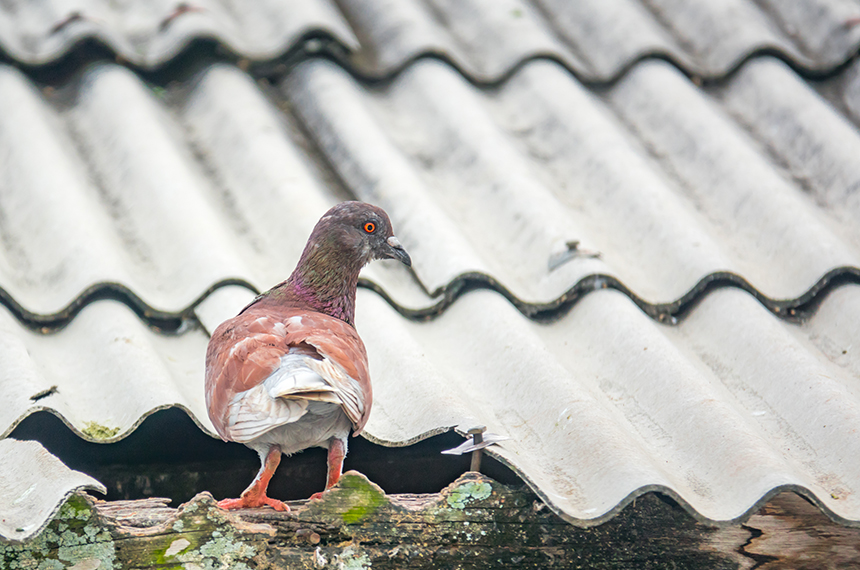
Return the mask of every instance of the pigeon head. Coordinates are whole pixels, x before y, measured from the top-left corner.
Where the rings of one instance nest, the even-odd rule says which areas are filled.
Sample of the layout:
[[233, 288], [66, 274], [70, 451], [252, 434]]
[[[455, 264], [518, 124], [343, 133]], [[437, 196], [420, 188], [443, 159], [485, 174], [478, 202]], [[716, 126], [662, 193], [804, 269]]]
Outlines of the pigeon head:
[[386, 213], [378, 207], [360, 202], [342, 202], [326, 212], [313, 229], [295, 270], [288, 280], [262, 295], [257, 302], [284, 304], [309, 308], [354, 324], [355, 299], [359, 273], [363, 266], [375, 259], [396, 259], [411, 267], [411, 259], [393, 233], [391, 223]]
[[411, 259], [403, 247], [394, 235], [389, 217], [381, 208], [368, 204], [354, 201], [340, 203], [329, 210], [318, 222], [312, 233], [305, 251], [310, 247], [324, 248], [332, 255], [347, 264], [358, 264], [359, 269], [374, 259], [396, 259], [411, 267]]

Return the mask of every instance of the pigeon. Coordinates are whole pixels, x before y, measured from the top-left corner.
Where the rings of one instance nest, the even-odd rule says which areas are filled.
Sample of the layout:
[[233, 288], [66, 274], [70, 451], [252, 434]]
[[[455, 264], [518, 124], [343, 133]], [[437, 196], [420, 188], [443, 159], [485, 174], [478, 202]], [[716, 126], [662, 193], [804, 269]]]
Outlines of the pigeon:
[[341, 476], [349, 432], [359, 435], [367, 422], [373, 403], [366, 350], [354, 326], [356, 289], [360, 270], [371, 260], [393, 258], [411, 267], [411, 259], [394, 234], [389, 217], [381, 208], [353, 200], [336, 205], [323, 215], [312, 231], [295, 270], [287, 280], [260, 295], [233, 318], [222, 323], [211, 336], [206, 355], [205, 392], [208, 414], [221, 439], [245, 444], [259, 454], [262, 466], [255, 479], [238, 499], [225, 499], [217, 503], [225, 510], [269, 506], [280, 511], [290, 510], [282, 501], [266, 496], [268, 484], [284, 454], [289, 455], [314, 446], [328, 448], [326, 491], [336, 484]]

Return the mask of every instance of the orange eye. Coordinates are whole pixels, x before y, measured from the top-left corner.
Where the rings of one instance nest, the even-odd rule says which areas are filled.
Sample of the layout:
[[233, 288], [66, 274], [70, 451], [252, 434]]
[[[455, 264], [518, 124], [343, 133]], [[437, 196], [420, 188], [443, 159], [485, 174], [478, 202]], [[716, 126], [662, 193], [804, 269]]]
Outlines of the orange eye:
[[368, 233], [372, 233], [375, 231], [376, 227], [374, 223], [372, 222], [366, 222], [363, 227], [364, 231]]

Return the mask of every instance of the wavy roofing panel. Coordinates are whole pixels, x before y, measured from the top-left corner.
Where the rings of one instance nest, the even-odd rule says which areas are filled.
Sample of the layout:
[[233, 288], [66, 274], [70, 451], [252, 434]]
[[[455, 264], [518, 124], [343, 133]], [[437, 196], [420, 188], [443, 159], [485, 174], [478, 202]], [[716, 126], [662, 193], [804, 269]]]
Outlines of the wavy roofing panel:
[[[755, 59], [720, 86], [702, 90], [666, 62], [642, 62], [611, 87], [589, 90], [557, 62], [530, 61], [496, 88], [478, 88], [439, 60], [419, 61], [385, 85], [367, 87], [330, 61], [307, 61], [275, 88], [225, 64], [210, 66], [190, 81], [154, 89], [126, 68], [111, 64], [95, 65], [55, 92], [39, 90], [17, 70], [0, 67], [0, 102], [20, 112], [0, 114], [0, 285], [12, 300], [38, 315], [57, 311], [100, 283], [121, 284], [150, 307], [195, 314], [208, 331], [251, 298], [249, 289], [211, 286], [236, 281], [264, 289], [287, 277], [312, 226], [329, 204], [354, 196], [385, 206], [414, 261], [414, 272], [379, 262], [366, 273], [401, 305], [426, 308], [471, 275], [526, 302], [549, 303], [584, 281], [596, 290], [613, 278], [633, 292], [594, 291], [549, 323], [533, 322], [492, 290], [464, 294], [431, 322], [410, 321], [373, 292], [361, 291], [357, 323], [369, 349], [377, 399], [367, 433], [381, 442], [400, 445], [457, 424], [463, 430], [478, 422], [513, 438], [493, 452], [517, 470], [564, 517], [579, 524], [600, 523], [647, 489], [665, 490], [706, 520], [735, 520], [781, 487], [802, 489], [838, 520], [859, 521], [856, 426], [858, 418], [860, 288], [843, 281], [813, 300], [821, 306], [803, 325], [788, 324], [754, 298], [802, 298], [836, 267], [859, 268], [856, 192], [858, 129], [838, 108], [859, 109], [853, 66], [834, 84], [836, 108], [780, 61]], [[180, 405], [208, 430], [201, 387], [206, 335], [198, 328], [176, 335], [157, 334], [120, 301], [89, 302], [61, 331], [41, 335], [4, 308], [0, 313], [0, 390], [10, 401], [0, 412], [0, 430], [6, 434], [26, 415], [42, 409], [57, 413], [82, 436], [107, 442], [124, 436], [153, 410]], [[662, 325], [635, 305], [643, 299], [659, 304], [691, 293], [692, 306], [677, 326]], [[752, 295], [734, 288], [707, 289], [696, 284], [728, 272], [750, 285]]]
[[321, 33], [332, 37], [351, 50], [358, 46], [355, 38], [334, 7], [326, 0], [282, 0], [253, 2], [206, 0], [190, 3], [162, 0], [142, 2], [107, 2], [100, 0], [25, 0], [5, 3], [0, 13], [0, 45], [9, 57], [26, 64], [39, 65], [59, 59], [84, 41], [95, 41], [104, 44], [122, 58], [136, 65], [149, 68], [157, 67], [171, 60], [193, 41], [200, 39], [214, 39], [240, 56], [258, 60], [266, 60], [276, 58], [293, 49], [309, 36]]
[[[706, 276], [721, 271], [740, 275], [770, 298], [794, 298], [806, 293], [826, 272], [840, 266], [858, 266], [859, 233], [843, 211], [857, 196], [845, 191], [820, 209], [806, 193], [720, 104], [665, 62], [643, 62], [600, 98], [586, 89], [559, 65], [541, 61], [528, 64], [497, 90], [480, 91], [443, 63], [422, 60], [403, 72], [391, 86], [372, 91], [360, 88], [341, 68], [326, 62], [305, 63], [285, 81], [286, 96], [335, 169], [359, 198], [383, 205], [390, 212], [407, 248], [416, 248], [414, 269], [427, 291], [439, 291], [460, 274], [486, 272], [523, 300], [543, 303], [560, 297], [575, 283], [591, 274], [615, 275], [637, 295], [657, 304], [680, 298]], [[795, 127], [811, 140], [828, 141], [808, 150], [839, 180], [853, 177], [857, 164], [843, 144], [860, 145], [857, 130], [781, 63], [766, 59], [751, 68], [780, 77], [787, 89], [827, 121], [809, 120]], [[750, 90], [745, 85], [753, 70], [730, 81], [722, 96], [743, 105], [785, 98], [778, 89]], [[772, 148], [779, 161], [798, 163], [797, 150]], [[808, 182], [825, 193], [829, 181], [819, 178]], [[835, 124], [844, 141], [832, 140], [826, 133]], [[583, 255], [584, 251], [600, 252], [600, 259]]]
[[[155, 93], [128, 70], [104, 64], [85, 71], [67, 105], [50, 105], [16, 69], [0, 68], [0, 102], [18, 111], [0, 116], [0, 139], [5, 150], [0, 157], [4, 194], [2, 209], [4, 245], [0, 254], [0, 284], [17, 303], [33, 313], [45, 314], [58, 312], [95, 283], [120, 283], [157, 310], [182, 311], [217, 281], [240, 276], [266, 288], [286, 277], [292, 257], [275, 255], [272, 249], [296, 256], [315, 219], [335, 201], [327, 189], [306, 172], [310, 160], [297, 158], [298, 150], [283, 131], [284, 126], [250, 79], [234, 70], [232, 81], [220, 82], [220, 107], [212, 107], [206, 98], [217, 71], [208, 75], [194, 94], [187, 127]], [[196, 134], [195, 112], [209, 113], [224, 134], [235, 121], [242, 121], [244, 135], [257, 141], [257, 146], [240, 147], [258, 150], [251, 158], [230, 146], [231, 158], [210, 176], [205, 163], [199, 163], [192, 149]], [[259, 255], [261, 235], [255, 233], [239, 207], [256, 193], [279, 211], [278, 235], [280, 246], [264, 240], [267, 255]], [[221, 171], [238, 163], [256, 176], [226, 213], [222, 205], [234, 195], [221, 191]], [[315, 204], [306, 197], [300, 210], [286, 206], [290, 189], [305, 196], [320, 196]], [[271, 188], [278, 188], [280, 202], [272, 200]], [[275, 181], [265, 177], [275, 169], [278, 173]], [[36, 238], [31, 235], [33, 227], [41, 228]], [[208, 138], [208, 144], [218, 144], [218, 138]]]
[[[860, 287], [851, 284], [834, 291], [805, 326], [789, 324], [770, 313], [747, 293], [730, 288], [713, 291], [677, 326], [658, 324], [618, 291], [602, 291], [586, 297], [564, 317], [548, 325], [531, 322], [494, 291], [478, 291], [465, 296], [434, 321], [406, 321], [374, 292], [360, 291], [356, 324], [368, 347], [375, 392], [374, 412], [366, 429], [369, 439], [399, 446], [457, 425], [462, 433], [476, 423], [512, 438], [490, 451], [518, 472], [561, 516], [578, 525], [592, 525], [606, 520], [639, 494], [655, 489], [671, 494], [702, 520], [736, 522], [780, 489], [798, 489], [843, 522], [860, 520], [857, 423], [860, 419], [859, 356], [855, 349], [860, 319]], [[49, 336], [32, 333], [11, 321], [5, 326], [1, 388], [13, 397], [2, 424], [41, 409], [52, 410], [88, 439], [112, 440], [125, 436], [144, 416], [167, 405], [180, 405], [211, 434], [202, 403], [202, 373], [206, 336], [198, 329], [176, 337], [152, 333], [119, 303], [104, 301], [87, 306], [68, 328]], [[201, 316], [208, 327], [233, 313], [253, 295], [248, 290], [224, 289], [201, 304]]]
[[43, 410], [52, 411], [80, 436], [92, 441], [109, 442], [123, 438], [153, 411], [176, 406], [184, 409], [211, 433], [201, 387], [205, 353], [208, 337], [200, 331], [191, 331], [178, 335], [165, 335], [154, 332], [123, 304], [113, 301], [99, 301], [89, 305], [61, 332], [48, 335], [28, 330], [5, 310], [0, 311], [0, 332], [2, 339], [0, 358], [0, 384], [5, 395], [5, 404], [0, 411], [0, 432], [5, 438], [26, 415]]
[[505, 76], [525, 61], [539, 56], [558, 60], [586, 79], [606, 81], [644, 57], [657, 56], [670, 59], [692, 74], [714, 77], [724, 75], [753, 53], [776, 53], [809, 70], [831, 69], [848, 60], [860, 44], [860, 29], [855, 25], [860, 9], [854, 0], [807, 0], [788, 2], [769, 0], [682, 0], [582, 0], [574, 3], [555, 0], [407, 0], [341, 0], [336, 4], [327, 0], [243, 3], [229, 0], [184, 3], [172, 1], [115, 3], [87, 0], [70, 1], [8, 2], [0, 12], [0, 46], [11, 59], [34, 66], [55, 61], [88, 40], [101, 43], [134, 65], [154, 69], [172, 60], [195, 40], [214, 40], [240, 57], [259, 62], [276, 60], [292, 50], [323, 50], [319, 37], [337, 42], [333, 52], [364, 73], [387, 76], [420, 56], [435, 55], [448, 59], [477, 81], [495, 81]]
[[23, 541], [36, 536], [56, 513], [65, 500], [75, 491], [90, 490], [105, 492], [104, 486], [87, 475], [70, 469], [43, 448], [37, 441], [18, 441], [7, 438], [0, 441], [0, 534], [0, 538], [14, 542]]
[[840, 107], [844, 108], [847, 114], [852, 117], [856, 124], [860, 119], [860, 62], [855, 61], [835, 80], [838, 85], [836, 98]]
[[[745, 65], [724, 89], [716, 90], [716, 94], [730, 113], [756, 137], [770, 154], [789, 171], [792, 177], [830, 217], [838, 220], [840, 227], [854, 244], [860, 243], [860, 234], [857, 230], [856, 220], [860, 219], [860, 166], [856, 159], [860, 150], [860, 140], [855, 126], [840, 116], [797, 76], [787, 70], [783, 64], [765, 58], [752, 61]], [[860, 102], [860, 98], [847, 91], [848, 100]]]
[[[781, 322], [744, 292], [726, 288], [707, 296], [690, 316], [675, 327], [654, 323], [620, 293], [607, 291], [585, 297], [565, 318], [547, 325], [527, 321], [498, 296], [486, 291], [470, 294], [433, 322], [419, 324], [402, 320], [370, 293], [361, 294], [357, 323], [368, 344], [379, 402], [367, 430], [372, 436], [393, 442], [407, 439], [433, 426], [458, 421], [463, 432], [476, 422], [512, 438], [493, 449], [565, 517], [580, 525], [604, 521], [639, 493], [657, 488], [669, 492], [707, 519], [725, 521], [743, 516], [780, 487], [802, 488], [839, 518], [858, 520], [857, 468], [852, 449], [860, 444], [853, 427], [859, 418], [856, 351], [843, 341], [855, 342], [858, 287], [840, 289], [840, 298], [829, 298], [807, 329]], [[841, 347], [836, 363], [825, 357], [810, 339], [819, 339], [810, 331], [819, 327], [831, 331], [830, 348]], [[428, 394], [446, 395], [437, 407]], [[429, 362], [431, 370], [410, 362]], [[835, 317], [843, 309], [852, 314]]]
[[596, 275], [616, 279], [642, 303], [672, 303], [699, 293], [702, 281], [728, 274], [769, 299], [800, 299], [834, 269], [858, 266], [857, 193], [850, 191], [860, 174], [853, 156], [860, 147], [858, 129], [780, 61], [758, 59], [712, 93], [702, 91], [665, 62], [643, 62], [608, 91], [591, 92], [555, 62], [532, 61], [497, 89], [479, 90], [443, 63], [421, 60], [386, 87], [367, 90], [334, 64], [319, 60], [302, 65], [284, 82], [282, 92], [262, 87], [234, 67], [219, 64], [167, 92], [152, 88], [118, 65], [94, 65], [76, 82], [46, 97], [13, 68], [0, 68], [0, 101], [19, 110], [0, 117], [4, 190], [0, 285], [13, 302], [36, 316], [57, 314], [98, 284], [117, 284], [152, 309], [180, 313], [220, 282], [240, 280], [263, 290], [287, 277], [314, 222], [332, 203], [351, 195], [386, 207], [405, 245], [413, 252], [416, 283], [404, 269], [383, 264], [366, 272], [403, 306], [425, 310], [462, 278], [474, 275], [523, 303], [541, 305], [568, 298], [579, 283]]

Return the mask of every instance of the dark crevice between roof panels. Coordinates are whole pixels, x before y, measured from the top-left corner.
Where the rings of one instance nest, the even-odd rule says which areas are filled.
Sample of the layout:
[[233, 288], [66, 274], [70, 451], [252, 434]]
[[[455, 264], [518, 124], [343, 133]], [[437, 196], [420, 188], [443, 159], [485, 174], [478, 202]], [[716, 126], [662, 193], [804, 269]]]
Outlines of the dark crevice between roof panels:
[[247, 69], [253, 75], [274, 80], [283, 78], [301, 63], [314, 59], [327, 59], [345, 69], [357, 80], [370, 87], [383, 87], [392, 83], [413, 65], [423, 60], [437, 60], [456, 70], [468, 82], [477, 88], [496, 88], [502, 86], [528, 64], [537, 61], [545, 61], [554, 63], [565, 69], [585, 87], [597, 89], [611, 88], [625, 77], [632, 69], [645, 62], [652, 61], [662, 61], [671, 65], [696, 84], [702, 86], [720, 85], [728, 81], [750, 61], [762, 58], [774, 58], [783, 62], [802, 78], [815, 81], [825, 80], [838, 76], [860, 56], [860, 49], [838, 64], [824, 68], [815, 68], [802, 65], [780, 50], [772, 48], [759, 48], [742, 56], [722, 73], [714, 75], [704, 74], [688, 68], [670, 53], [658, 52], [644, 53], [628, 61], [614, 75], [605, 79], [593, 77], [571, 66], [569, 62], [553, 54], [532, 54], [518, 60], [502, 73], [490, 78], [479, 78], [471, 74], [457, 61], [447, 54], [434, 51], [422, 52], [411, 57], [398, 66], [383, 73], [374, 73], [356, 66], [350, 62], [328, 51], [311, 52], [297, 51], [289, 60], [274, 62], [251, 62]]
[[442, 298], [431, 306], [416, 310], [402, 306], [377, 284], [365, 279], [360, 280], [360, 285], [377, 293], [402, 315], [411, 320], [431, 320], [439, 316], [463, 295], [473, 290], [492, 290], [503, 296], [525, 316], [539, 322], [550, 322], [564, 317], [581, 298], [591, 292], [603, 289], [615, 289], [630, 298], [642, 311], [655, 320], [665, 324], [676, 324], [687, 315], [712, 291], [726, 287], [738, 288], [750, 294], [775, 315], [790, 322], [801, 322], [811, 317], [829, 293], [838, 287], [849, 284], [860, 284], [860, 269], [853, 267], [841, 267], [832, 270], [823, 276], [804, 294], [794, 299], [772, 299], [761, 293], [741, 276], [726, 272], [715, 273], [705, 276], [688, 292], [675, 301], [667, 303], [652, 303], [641, 298], [615, 277], [607, 275], [593, 275], [583, 278], [559, 297], [547, 303], [529, 303], [518, 298], [496, 279], [489, 275], [474, 273], [460, 276], [432, 296]]
[[111, 300], [119, 302], [132, 309], [139, 318], [151, 328], [157, 332], [165, 334], [180, 334], [195, 323], [194, 309], [220, 287], [239, 285], [257, 293], [255, 287], [243, 279], [224, 279], [211, 286], [189, 305], [180, 311], [174, 312], [154, 308], [128, 287], [118, 283], [95, 283], [82, 292], [66, 306], [57, 312], [46, 314], [36, 313], [23, 306], [0, 286], [0, 303], [7, 308], [18, 321], [29, 328], [44, 334], [57, 332], [69, 324], [81, 310], [93, 303], [104, 300]]
[[[726, 272], [713, 273], [704, 277], [688, 292], [676, 300], [668, 303], [652, 303], [640, 297], [617, 278], [609, 275], [590, 275], [578, 281], [559, 297], [546, 303], [528, 302], [520, 299], [494, 277], [479, 272], [460, 275], [431, 296], [437, 301], [427, 307], [411, 308], [401, 304], [378, 284], [365, 278], [359, 279], [359, 286], [372, 291], [379, 295], [402, 316], [413, 321], [429, 321], [440, 316], [464, 295], [472, 291], [485, 290], [495, 291], [509, 301], [525, 317], [538, 322], [551, 322], [564, 317], [580, 299], [591, 292], [603, 289], [615, 289], [628, 297], [647, 315], [660, 323], [674, 325], [684, 318], [708, 295], [715, 290], [728, 287], [741, 289], [751, 295], [776, 316], [789, 322], [802, 322], [811, 317], [830, 292], [844, 285], [860, 283], [860, 269], [853, 267], [840, 267], [827, 272], [805, 293], [794, 299], [773, 299], [760, 292], [741, 276]], [[0, 287], [0, 301], [24, 326], [45, 334], [61, 331], [86, 305], [103, 300], [113, 300], [124, 304], [133, 310], [144, 323], [157, 332], [168, 334], [180, 334], [196, 323], [195, 308], [218, 289], [230, 286], [241, 286], [258, 295], [258, 290], [244, 279], [226, 279], [212, 285], [187, 307], [177, 312], [164, 311], [152, 307], [126, 286], [114, 283], [94, 284], [60, 311], [49, 314], [34, 313], [22, 306]]]
[[202, 37], [191, 40], [172, 58], [154, 67], [146, 67], [131, 63], [103, 42], [95, 38], [82, 39], [58, 58], [41, 64], [32, 64], [17, 60], [0, 50], [0, 64], [7, 64], [20, 70], [35, 82], [54, 87], [63, 86], [85, 68], [94, 63], [107, 61], [122, 65], [152, 83], [165, 85], [169, 82], [191, 77], [201, 61], [211, 63], [219, 62], [233, 64], [260, 77], [283, 75], [300, 63], [315, 57], [325, 57], [350, 69], [346, 48], [335, 38], [324, 32], [308, 32], [295, 44], [277, 58], [264, 61], [252, 61], [215, 39]]
[[[177, 505], [187, 501], [201, 491], [209, 491], [218, 499], [239, 496], [259, 469], [259, 457], [255, 452], [241, 444], [223, 442], [204, 433], [183, 410], [174, 407], [158, 411], [147, 416], [138, 427], [120, 440], [105, 444], [83, 439], [59, 418], [50, 412], [41, 411], [25, 417], [8, 436], [14, 439], [38, 441], [70, 468], [88, 474], [105, 485], [108, 490], [105, 499], [110, 501], [154, 497], [168, 497]], [[455, 447], [464, 441], [455, 431], [444, 431], [408, 446], [384, 446], [364, 438], [351, 438], [344, 470], [355, 469], [365, 474], [388, 493], [430, 493], [439, 491], [469, 469], [470, 455], [442, 455], [441, 451]], [[326, 451], [321, 448], [312, 448], [284, 459], [270, 485], [271, 495], [286, 500], [304, 499], [321, 490], [325, 483]], [[507, 467], [490, 457], [484, 457], [482, 472], [498, 481], [511, 485], [523, 485], [523, 481]]]
[[[185, 411], [173, 407], [155, 411], [142, 419], [137, 427], [119, 440], [102, 443], [89, 436], [86, 441], [55, 415], [44, 410], [25, 417], [8, 436], [13, 439], [37, 441], [70, 468], [93, 477], [107, 488], [106, 501], [168, 497], [175, 506], [188, 501], [201, 491], [209, 491], [217, 499], [239, 496], [259, 469], [259, 456], [244, 445], [221, 441], [204, 433]], [[461, 444], [464, 439], [452, 429], [442, 429], [424, 434], [405, 443], [379, 442], [363, 437], [350, 439], [344, 470], [358, 470], [388, 493], [436, 493], [469, 470], [470, 455], [453, 456], [440, 453]], [[734, 519], [716, 521], [703, 517], [674, 490], [661, 485], [647, 485], [636, 489], [601, 516], [591, 519], [575, 519], [554, 507], [553, 501], [521, 471], [488, 448], [484, 453], [480, 472], [506, 485], [527, 486], [559, 517], [581, 528], [590, 528], [604, 524], [635, 503], [636, 499], [651, 493], [684, 512], [698, 522], [711, 527], [728, 527], [741, 525], [779, 494], [792, 491], [814, 505], [831, 520], [843, 526], [860, 527], [860, 523], [836, 515], [805, 488], [795, 485], [778, 486], [765, 493], [743, 513]], [[288, 501], [305, 499], [322, 488], [325, 480], [325, 449], [311, 448], [283, 459], [269, 486], [269, 495]]]
[[250, 60], [214, 37], [194, 37], [173, 57], [153, 67], [137, 65], [125, 59], [108, 45], [94, 37], [81, 39], [58, 58], [39, 64], [21, 62], [0, 50], [0, 63], [16, 67], [37, 83], [54, 87], [62, 86], [87, 66], [97, 62], [111, 61], [124, 66], [151, 83], [163, 86], [170, 82], [190, 78], [200, 67], [201, 62], [233, 64], [257, 78], [281, 79], [303, 62], [313, 59], [327, 59], [345, 69], [358, 80], [370, 86], [391, 83], [418, 61], [429, 59], [438, 60], [457, 70], [467, 81], [478, 87], [498, 87], [532, 61], [549, 61], [560, 65], [585, 86], [593, 88], [609, 88], [622, 79], [640, 63], [653, 60], [666, 61], [698, 85], [718, 85], [726, 82], [748, 62], [757, 58], [771, 57], [782, 61], [803, 78], [811, 80], [826, 80], [839, 75], [857, 59], [860, 50], [854, 50], [838, 63], [820, 67], [805, 65], [778, 48], [761, 47], [742, 54], [720, 74], [709, 74], [690, 68], [670, 52], [658, 50], [641, 53], [627, 61], [610, 77], [600, 78], [587, 71], [575, 68], [561, 56], [551, 53], [528, 53], [512, 63], [502, 72], [489, 77], [478, 77], [468, 71], [456, 58], [445, 52], [429, 49], [414, 54], [397, 65], [383, 71], [373, 70], [356, 62], [348, 47], [324, 30], [308, 31], [280, 56], [265, 60]]

